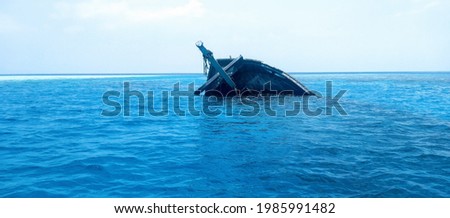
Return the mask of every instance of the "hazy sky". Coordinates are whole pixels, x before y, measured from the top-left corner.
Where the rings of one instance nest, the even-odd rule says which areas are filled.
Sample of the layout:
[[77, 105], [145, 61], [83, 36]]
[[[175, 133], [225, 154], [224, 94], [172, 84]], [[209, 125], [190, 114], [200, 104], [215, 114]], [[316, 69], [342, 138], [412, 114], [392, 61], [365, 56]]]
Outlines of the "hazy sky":
[[194, 44], [200, 39], [218, 57], [236, 56], [241, 54], [245, 57], [257, 59], [289, 72], [356, 71], [450, 71], [450, 0], [280, 0], [276, 1], [256, 0], [231, 0], [223, 1], [201, 0], [54, 0], [0, 0], [0, 74], [31, 73], [143, 73], [202, 72], [202, 56]]

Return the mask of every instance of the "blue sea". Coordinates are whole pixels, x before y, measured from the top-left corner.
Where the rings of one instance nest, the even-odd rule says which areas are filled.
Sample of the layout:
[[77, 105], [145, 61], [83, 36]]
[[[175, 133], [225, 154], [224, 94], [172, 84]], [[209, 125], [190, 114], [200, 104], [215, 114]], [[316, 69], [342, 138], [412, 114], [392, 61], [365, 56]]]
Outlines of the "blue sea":
[[[206, 80], [202, 74], [192, 75], [175, 74], [165, 75], [148, 75], [0, 76], [0, 197], [450, 197], [450, 73], [306, 73], [291, 74], [310, 89], [322, 94], [323, 98], [313, 97], [308, 100], [308, 109], [324, 111], [328, 108], [332, 111], [312, 116], [302, 112], [289, 116], [282, 113], [268, 114], [263, 111], [253, 116], [245, 116], [233, 112], [252, 109], [233, 99], [230, 105], [215, 105], [213, 109], [224, 111], [230, 106], [232, 112], [213, 115], [204, 113], [180, 115], [176, 112], [186, 107], [190, 97], [182, 97], [178, 106], [171, 98], [162, 98], [164, 91], [172, 91], [175, 84], [180, 84], [180, 90], [187, 90], [192, 82], [197, 88]], [[145, 96], [145, 104], [139, 104], [139, 97], [131, 96], [129, 116], [124, 113], [124, 85], [127, 81], [131, 90], [138, 91]], [[104, 102], [104, 94], [110, 91], [120, 92], [109, 99], [121, 104], [119, 115], [106, 117], [102, 112], [115, 109]], [[345, 114], [326, 104], [327, 81], [332, 84], [332, 96], [345, 92], [338, 101]], [[148, 91], [154, 91], [154, 109], [163, 109], [164, 99], [168, 100], [167, 115], [157, 116], [148, 112]], [[285, 104], [270, 105], [274, 111], [287, 111], [293, 102], [304, 103], [305, 99], [297, 97], [287, 97]], [[197, 109], [202, 107], [204, 97], [192, 97]], [[139, 109], [145, 113], [139, 116]], [[256, 98], [254, 102], [263, 102]]]

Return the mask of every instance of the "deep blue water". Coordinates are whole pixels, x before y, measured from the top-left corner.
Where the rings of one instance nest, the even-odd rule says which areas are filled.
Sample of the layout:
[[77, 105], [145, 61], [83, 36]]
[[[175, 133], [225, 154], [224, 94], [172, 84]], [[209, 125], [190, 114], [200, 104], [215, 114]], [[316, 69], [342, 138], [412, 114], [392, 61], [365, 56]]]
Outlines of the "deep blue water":
[[[138, 116], [137, 97], [132, 99], [131, 116], [124, 116], [122, 110], [119, 116], [101, 116], [102, 110], [112, 110], [102, 102], [102, 94], [111, 90], [123, 91], [123, 82], [129, 82], [133, 90], [160, 92], [172, 89], [174, 83], [180, 82], [183, 91], [193, 81], [197, 87], [205, 81], [203, 75], [175, 75], [109, 78], [60, 78], [24, 77], [20, 80], [4, 76], [0, 78], [0, 197], [450, 197], [450, 73], [444, 73], [362, 73], [358, 74], [294, 74], [309, 88], [325, 95], [326, 81], [333, 81], [333, 95], [340, 90], [348, 90], [339, 101], [349, 115], [343, 116], [334, 109], [332, 115], [307, 116], [304, 112], [294, 116], [259, 114], [251, 117], [225, 114], [210, 116], [206, 114], [179, 116], [174, 113], [174, 102], [170, 101], [169, 116], [153, 116], [146, 112], [144, 116]], [[310, 102], [309, 108], [326, 109], [326, 100], [313, 98]], [[286, 109], [292, 101], [302, 100], [294, 97], [287, 99], [287, 105], [272, 106], [277, 111]], [[233, 111], [242, 110], [246, 106], [232, 101]], [[202, 97], [195, 97], [195, 104], [202, 106]], [[187, 98], [182, 98], [181, 106], [186, 105]], [[156, 106], [163, 100], [156, 96]], [[215, 109], [226, 109], [216, 105]]]

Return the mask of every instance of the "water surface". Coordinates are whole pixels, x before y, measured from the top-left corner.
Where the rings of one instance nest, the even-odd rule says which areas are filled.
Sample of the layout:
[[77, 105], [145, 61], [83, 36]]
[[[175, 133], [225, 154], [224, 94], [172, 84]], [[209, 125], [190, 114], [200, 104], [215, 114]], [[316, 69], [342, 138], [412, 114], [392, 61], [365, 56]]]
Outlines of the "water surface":
[[[65, 77], [0, 77], [0, 197], [450, 197], [450, 73], [361, 73], [356, 74], [293, 74], [306, 86], [321, 93], [326, 91], [326, 81], [332, 81], [334, 94], [341, 90], [348, 90], [339, 102], [349, 115], [343, 116], [333, 110], [333, 115], [308, 116], [303, 113], [288, 117], [282, 115], [270, 116], [264, 113], [251, 117], [221, 115], [217, 116], [176, 116], [170, 100], [169, 115], [156, 117], [146, 112], [144, 116], [138, 116], [137, 98], [132, 99], [131, 116], [102, 116], [101, 112], [112, 108], [102, 103], [102, 95], [109, 90], [123, 91], [123, 82], [129, 82], [132, 90], [161, 92], [171, 90], [178, 81], [184, 90], [193, 81], [198, 88], [204, 81], [203, 75], [181, 75]], [[325, 109], [325, 99], [312, 99], [310, 107]], [[201, 97], [195, 97], [195, 103], [202, 105]], [[234, 102], [234, 111], [244, 106]], [[161, 98], [155, 98], [157, 103], [161, 103]]]

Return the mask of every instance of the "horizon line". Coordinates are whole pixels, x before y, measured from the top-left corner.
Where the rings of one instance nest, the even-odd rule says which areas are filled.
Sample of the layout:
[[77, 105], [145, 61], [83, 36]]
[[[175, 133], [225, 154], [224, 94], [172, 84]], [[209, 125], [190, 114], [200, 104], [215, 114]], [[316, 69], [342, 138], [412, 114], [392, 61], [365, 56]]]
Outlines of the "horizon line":
[[[125, 76], [130, 75], [130, 76], [137, 75], [135, 76], [144, 75], [205, 75], [201, 72], [173, 72], [171, 73], [28, 73], [6, 74], [0, 74], [0, 76], [84, 76], [91, 75], [95, 76], [100, 75], [98, 76], [105, 75], [121, 75]], [[296, 74], [387, 74], [391, 73], [393, 74], [412, 73], [416, 74], [443, 73], [450, 73], [450, 69], [449, 71], [317, 71], [287, 72], [285, 73]]]

